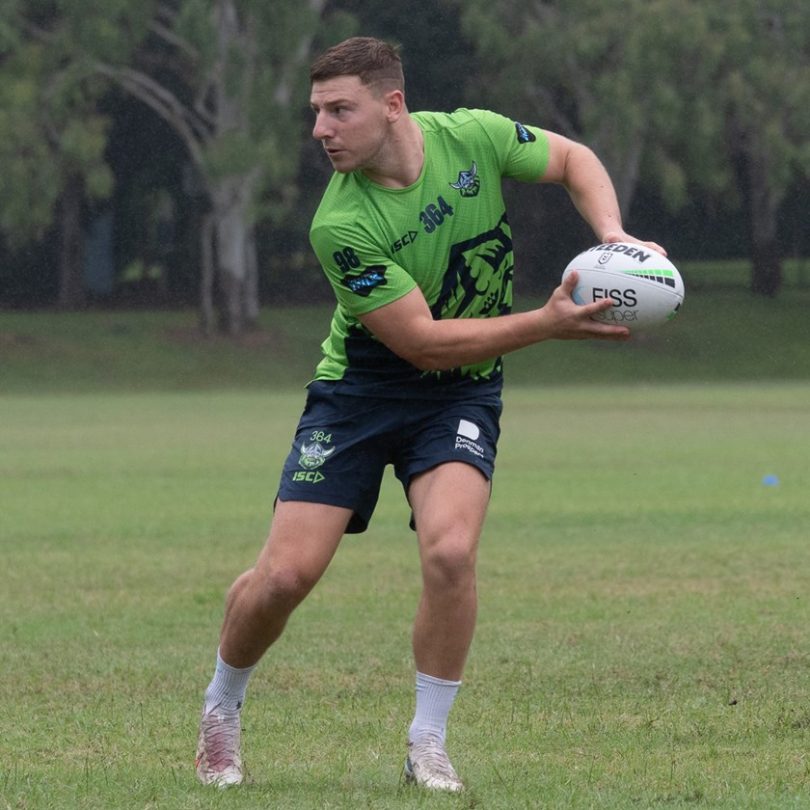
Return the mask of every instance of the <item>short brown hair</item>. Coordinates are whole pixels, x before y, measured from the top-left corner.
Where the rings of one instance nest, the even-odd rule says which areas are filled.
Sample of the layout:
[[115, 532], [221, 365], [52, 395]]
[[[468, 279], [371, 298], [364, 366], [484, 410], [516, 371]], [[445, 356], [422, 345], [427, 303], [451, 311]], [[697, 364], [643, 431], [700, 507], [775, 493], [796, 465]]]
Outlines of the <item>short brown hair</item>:
[[400, 55], [400, 47], [373, 37], [352, 37], [330, 48], [318, 57], [313, 63], [310, 70], [310, 82], [323, 81], [340, 76], [357, 76], [364, 85], [383, 85], [386, 90], [395, 89], [404, 90], [404, 77]]

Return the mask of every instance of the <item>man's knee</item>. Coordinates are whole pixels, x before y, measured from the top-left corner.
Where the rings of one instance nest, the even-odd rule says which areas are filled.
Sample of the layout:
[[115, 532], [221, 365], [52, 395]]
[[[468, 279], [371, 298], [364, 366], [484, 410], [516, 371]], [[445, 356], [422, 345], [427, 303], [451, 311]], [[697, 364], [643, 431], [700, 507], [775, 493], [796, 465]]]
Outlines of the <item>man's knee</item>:
[[[317, 577], [309, 575], [304, 571], [294, 566], [284, 565], [265, 569], [255, 568], [250, 571], [242, 591], [260, 612], [274, 614], [280, 611], [289, 612], [299, 604], [313, 588], [317, 581]], [[240, 579], [235, 583], [234, 588], [240, 587]]]
[[476, 542], [463, 535], [449, 534], [431, 543], [423, 549], [422, 556], [423, 575], [427, 584], [434, 584], [440, 587], [450, 587], [469, 583], [475, 579], [476, 549]]

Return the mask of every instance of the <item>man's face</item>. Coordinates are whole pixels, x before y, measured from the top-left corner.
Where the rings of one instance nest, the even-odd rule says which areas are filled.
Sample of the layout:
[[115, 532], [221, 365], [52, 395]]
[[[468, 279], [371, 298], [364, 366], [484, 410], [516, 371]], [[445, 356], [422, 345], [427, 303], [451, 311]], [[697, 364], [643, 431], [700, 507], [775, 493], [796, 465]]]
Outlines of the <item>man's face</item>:
[[340, 76], [312, 84], [310, 102], [316, 118], [312, 133], [314, 138], [321, 142], [335, 170], [342, 173], [373, 167], [387, 136], [389, 127], [387, 94], [377, 94], [371, 87], [364, 85], [357, 76]]

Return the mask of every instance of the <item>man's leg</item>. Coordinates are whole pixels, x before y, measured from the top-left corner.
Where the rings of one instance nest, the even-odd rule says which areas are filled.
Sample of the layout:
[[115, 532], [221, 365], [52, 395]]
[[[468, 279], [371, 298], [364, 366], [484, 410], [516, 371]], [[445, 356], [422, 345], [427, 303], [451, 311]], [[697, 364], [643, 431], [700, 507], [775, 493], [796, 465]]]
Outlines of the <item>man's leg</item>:
[[228, 594], [214, 678], [208, 686], [200, 727], [196, 765], [198, 776], [203, 783], [223, 786], [240, 783], [243, 778], [240, 749], [240, 712], [248, 679], [256, 663], [281, 634], [291, 613], [317, 583], [334, 555], [351, 515], [351, 509], [295, 501], [278, 501], [267, 541], [254, 567], [244, 573], [235, 581]]
[[409, 756], [405, 774], [410, 780], [429, 788], [457, 791], [463, 788], [444, 751], [445, 730], [448, 715], [460, 683], [475, 627], [477, 604], [475, 565], [478, 543], [490, 495], [490, 483], [479, 470], [465, 463], [454, 462], [441, 465], [415, 478], [410, 485], [409, 494], [419, 541], [423, 588], [413, 630], [413, 646], [417, 675], [417, 708], [409, 733]]
[[418, 670], [442, 679], [460, 680], [475, 628], [477, 606], [476, 575], [475, 569], [478, 543], [490, 496], [490, 483], [478, 469], [465, 463], [455, 462], [441, 465], [415, 478], [409, 489], [409, 498], [413, 511], [419, 543], [423, 582], [423, 589], [414, 626], [413, 639], [415, 662]]
[[291, 613], [320, 579], [334, 555], [352, 513], [349, 509], [321, 504], [292, 501], [278, 501], [268, 539], [254, 567], [240, 576], [229, 591], [220, 639], [220, 650], [223, 658], [233, 667], [248, 667], [256, 664], [267, 649], [281, 634]]

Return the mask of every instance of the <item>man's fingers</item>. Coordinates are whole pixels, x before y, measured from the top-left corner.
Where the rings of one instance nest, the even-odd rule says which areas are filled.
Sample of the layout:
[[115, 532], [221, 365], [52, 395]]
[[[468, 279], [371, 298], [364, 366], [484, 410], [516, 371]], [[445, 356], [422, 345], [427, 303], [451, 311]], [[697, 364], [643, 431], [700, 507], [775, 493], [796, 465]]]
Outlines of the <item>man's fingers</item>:
[[667, 257], [667, 252], [664, 247], [652, 241], [646, 241], [638, 239], [622, 231], [613, 231], [605, 234], [603, 238], [603, 243], [628, 242], [642, 246], [656, 251]]
[[571, 298], [575, 289], [579, 279], [578, 271], [574, 270], [563, 278], [561, 285], [564, 292]]
[[613, 300], [609, 298], [605, 298], [583, 306], [584, 311], [590, 316], [597, 313], [611, 308], [614, 304]]

